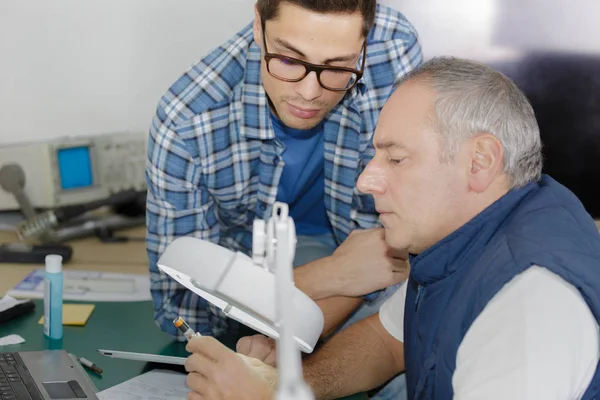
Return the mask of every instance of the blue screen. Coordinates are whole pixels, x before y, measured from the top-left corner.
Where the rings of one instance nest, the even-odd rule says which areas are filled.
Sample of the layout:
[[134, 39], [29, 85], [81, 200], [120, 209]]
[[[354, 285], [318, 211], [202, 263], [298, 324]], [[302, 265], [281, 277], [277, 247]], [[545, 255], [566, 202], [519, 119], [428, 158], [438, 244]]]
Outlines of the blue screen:
[[60, 178], [61, 186], [62, 189], [72, 189], [90, 187], [93, 183], [93, 179], [90, 152], [89, 147], [75, 147], [58, 150], [57, 155]]

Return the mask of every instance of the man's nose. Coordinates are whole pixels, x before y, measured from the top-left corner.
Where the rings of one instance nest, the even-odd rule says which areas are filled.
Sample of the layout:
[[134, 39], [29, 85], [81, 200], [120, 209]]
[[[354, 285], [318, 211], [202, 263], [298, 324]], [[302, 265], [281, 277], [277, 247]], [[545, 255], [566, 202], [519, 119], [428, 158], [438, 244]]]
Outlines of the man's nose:
[[300, 81], [296, 83], [296, 92], [301, 96], [303, 100], [308, 101], [312, 101], [320, 97], [322, 93], [323, 89], [319, 83], [316, 73], [312, 70], [305, 78]]
[[359, 177], [357, 181], [357, 187], [360, 192], [367, 194], [381, 194], [385, 192], [386, 186], [384, 174], [382, 168], [377, 165], [372, 159], [367, 165], [364, 170]]

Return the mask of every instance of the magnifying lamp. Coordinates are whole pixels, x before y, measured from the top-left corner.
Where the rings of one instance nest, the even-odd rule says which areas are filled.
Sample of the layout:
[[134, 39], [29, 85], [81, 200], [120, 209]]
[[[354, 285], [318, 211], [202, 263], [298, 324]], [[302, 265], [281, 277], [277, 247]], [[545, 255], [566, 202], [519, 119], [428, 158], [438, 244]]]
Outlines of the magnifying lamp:
[[[285, 260], [284, 269], [290, 269], [289, 275], [290, 285], [284, 286], [285, 296], [291, 303], [287, 314], [297, 321], [293, 330], [293, 337], [300, 350], [306, 353], [312, 352], [321, 334], [324, 322], [321, 310], [313, 300], [294, 286], [291, 269], [296, 241], [295, 228], [292, 220], [288, 217], [287, 204], [276, 202], [271, 221], [255, 220], [253, 236], [253, 259], [240, 252], [235, 252], [208, 241], [191, 237], [176, 238], [166, 249], [157, 262], [158, 268], [187, 288], [222, 310], [225, 315], [274, 339], [278, 339], [280, 335], [281, 319], [277, 312], [281, 300], [277, 295], [278, 286], [276, 276], [276, 253]], [[288, 233], [285, 237], [286, 242], [284, 247], [281, 237], [275, 238], [274, 217], [287, 226]], [[275, 245], [282, 250], [286, 253], [281, 255], [275, 251]]]
[[221, 309], [228, 316], [268, 336], [277, 340], [277, 359], [279, 382], [275, 396], [276, 400], [314, 400], [314, 394], [303, 379], [301, 358], [298, 349], [308, 353], [312, 352], [322, 331], [324, 322], [322, 312], [315, 302], [294, 286], [293, 279], [293, 263], [296, 241], [295, 227], [286, 203], [276, 202], [271, 219], [266, 223], [262, 220], [255, 220], [253, 228], [253, 259], [239, 252], [234, 252], [208, 241], [190, 237], [178, 238], [169, 245], [158, 261], [158, 267], [178, 282]]

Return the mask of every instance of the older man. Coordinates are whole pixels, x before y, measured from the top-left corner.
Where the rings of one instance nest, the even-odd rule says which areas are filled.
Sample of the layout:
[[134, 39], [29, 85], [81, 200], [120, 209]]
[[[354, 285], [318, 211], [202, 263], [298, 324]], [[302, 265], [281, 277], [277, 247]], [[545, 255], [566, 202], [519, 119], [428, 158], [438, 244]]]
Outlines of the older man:
[[[393, 248], [408, 249], [411, 259], [410, 279], [373, 316], [341, 332], [304, 362], [304, 375], [318, 398], [334, 398], [376, 387], [406, 369], [408, 399], [592, 399], [599, 395], [600, 236], [589, 214], [571, 192], [548, 176], [542, 175], [541, 141], [533, 110], [522, 92], [506, 77], [482, 65], [459, 59], [439, 58], [408, 75], [384, 107], [374, 138], [376, 154], [358, 180], [358, 189], [373, 195], [385, 230], [385, 241]], [[187, 362], [192, 398], [242, 399], [241, 393], [252, 393], [254, 399], [269, 398], [272, 392], [262, 375], [211, 339], [191, 342], [188, 348], [194, 352]], [[234, 391], [227, 382], [240, 382]]]

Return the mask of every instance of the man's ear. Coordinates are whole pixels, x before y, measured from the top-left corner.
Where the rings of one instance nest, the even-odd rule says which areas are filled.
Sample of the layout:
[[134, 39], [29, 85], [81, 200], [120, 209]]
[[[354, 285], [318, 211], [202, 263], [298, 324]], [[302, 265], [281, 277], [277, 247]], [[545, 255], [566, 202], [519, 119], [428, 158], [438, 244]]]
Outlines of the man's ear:
[[257, 4], [255, 4], [254, 9], [253, 35], [254, 37], [255, 42], [256, 42], [262, 50], [262, 42], [263, 44], [262, 37], [262, 28], [261, 19]]
[[469, 185], [470, 189], [477, 193], [482, 193], [487, 189], [497, 176], [501, 175], [504, 167], [503, 156], [503, 149], [501, 143], [495, 136], [486, 133], [476, 135], [472, 140], [472, 146], [470, 152], [470, 158]]

